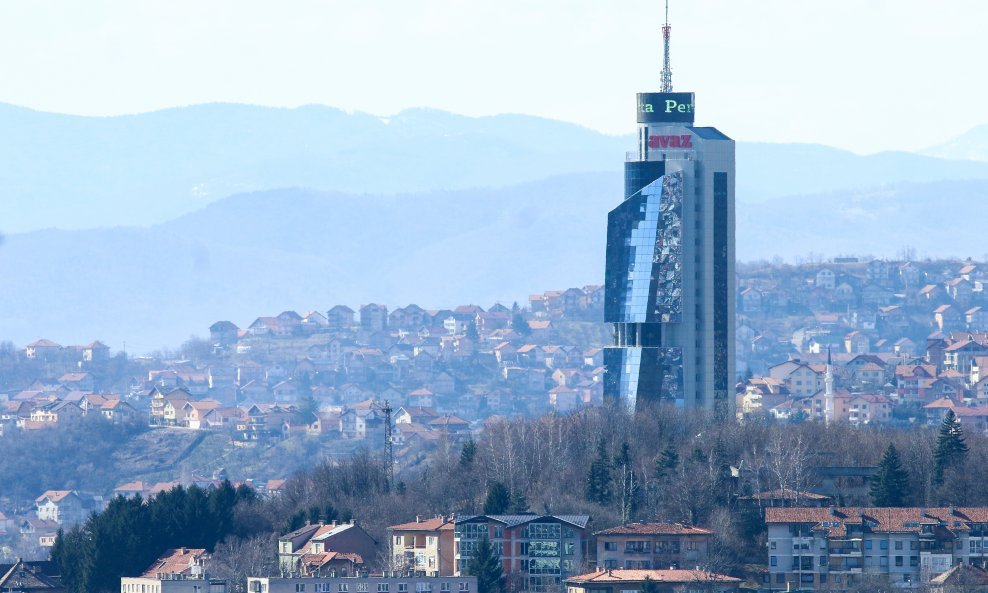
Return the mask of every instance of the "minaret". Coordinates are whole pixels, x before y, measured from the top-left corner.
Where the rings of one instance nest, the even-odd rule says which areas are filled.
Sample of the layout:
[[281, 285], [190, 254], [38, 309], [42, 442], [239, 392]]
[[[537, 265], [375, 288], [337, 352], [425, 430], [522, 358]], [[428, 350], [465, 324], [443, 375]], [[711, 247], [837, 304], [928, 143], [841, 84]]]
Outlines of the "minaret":
[[824, 416], [825, 424], [829, 425], [834, 421], [834, 393], [833, 384], [832, 359], [830, 347], [828, 345], [828, 354], [825, 375], [825, 411]]
[[664, 50], [663, 69], [661, 75], [661, 79], [660, 92], [667, 93], [673, 92], [671, 67], [670, 58], [670, 47], [671, 27], [668, 21], [668, 0], [665, 1], [665, 23], [662, 28], [662, 32], [664, 45]]

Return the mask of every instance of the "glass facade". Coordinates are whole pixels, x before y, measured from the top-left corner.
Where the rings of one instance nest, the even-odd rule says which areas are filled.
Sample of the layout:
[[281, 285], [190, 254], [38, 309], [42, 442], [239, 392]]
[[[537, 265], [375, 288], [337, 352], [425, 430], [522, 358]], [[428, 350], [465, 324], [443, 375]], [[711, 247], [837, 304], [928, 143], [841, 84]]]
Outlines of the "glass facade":
[[605, 397], [624, 402], [630, 407], [634, 407], [638, 401], [663, 401], [682, 406], [685, 398], [683, 379], [684, 375], [682, 349], [678, 347], [622, 347], [604, 349], [604, 361], [606, 372], [604, 378], [604, 389]]
[[605, 319], [615, 325], [615, 348], [605, 350], [605, 397], [622, 401], [632, 408], [639, 399], [683, 402], [683, 385], [682, 348], [662, 347], [662, 324], [682, 322], [683, 312], [683, 226], [684, 176], [681, 171], [665, 174], [664, 161], [626, 163], [626, 192], [631, 191], [629, 197], [609, 214], [605, 287]]
[[713, 177], [713, 198], [714, 202], [713, 223], [714, 234], [713, 265], [714, 360], [713, 375], [715, 404], [719, 410], [728, 405], [727, 401], [731, 393], [730, 388], [732, 378], [728, 376], [729, 370], [729, 357], [728, 345], [731, 338], [729, 334], [730, 326], [733, 322], [728, 300], [731, 287], [728, 271], [729, 259], [732, 255], [729, 248], [731, 240], [728, 217], [729, 201], [728, 176], [726, 172], [714, 172]]
[[608, 219], [607, 266], [605, 277], [605, 320], [614, 323], [663, 323], [682, 321], [682, 238], [683, 172], [676, 172], [660, 177], [647, 185], [638, 193], [627, 199], [610, 213]]

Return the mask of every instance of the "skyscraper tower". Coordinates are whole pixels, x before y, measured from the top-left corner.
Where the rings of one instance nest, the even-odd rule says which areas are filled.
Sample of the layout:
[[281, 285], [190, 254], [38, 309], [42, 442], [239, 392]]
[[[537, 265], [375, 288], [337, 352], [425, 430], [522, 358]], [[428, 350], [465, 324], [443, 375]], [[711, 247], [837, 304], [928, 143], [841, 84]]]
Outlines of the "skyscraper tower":
[[735, 142], [715, 128], [694, 126], [694, 93], [672, 91], [669, 45], [670, 29], [667, 18], [663, 28], [664, 62], [661, 78], [662, 92], [646, 92], [637, 94], [638, 147], [626, 155], [623, 202], [609, 213], [605, 281], [605, 320], [614, 325], [614, 344], [605, 349], [604, 398], [637, 409], [642, 402], [665, 402], [684, 407], [706, 408], [728, 417], [733, 412], [735, 375], [734, 206]]

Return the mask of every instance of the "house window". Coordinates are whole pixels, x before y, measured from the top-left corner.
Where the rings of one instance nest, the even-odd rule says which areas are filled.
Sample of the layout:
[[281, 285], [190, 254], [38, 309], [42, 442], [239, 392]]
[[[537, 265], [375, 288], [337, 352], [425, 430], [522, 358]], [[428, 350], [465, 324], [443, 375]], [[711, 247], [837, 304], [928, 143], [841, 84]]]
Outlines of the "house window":
[[879, 548], [882, 550], [887, 550], [888, 548], [888, 541], [886, 540], [882, 540], [878, 543], [880, 544]]
[[399, 583], [398, 585], [398, 589], [399, 593], [405, 593], [408, 591], [408, 587], [407, 583]]
[[771, 556], [770, 559], [770, 566], [774, 567], [777, 566], [777, 556]]
[[296, 593], [304, 593], [305, 589], [305, 584], [301, 583], [296, 583], [295, 588]]
[[368, 591], [368, 587], [367, 583], [357, 583], [357, 592], [360, 593], [365, 593]]
[[617, 542], [604, 542], [604, 550], [607, 551], [617, 551], [618, 547], [618, 546]]
[[377, 585], [377, 589], [378, 593], [388, 593], [389, 589], [389, 584], [387, 583], [380, 583]]
[[903, 565], [903, 556], [895, 556], [895, 566], [898, 567], [902, 567]]
[[911, 556], [910, 559], [910, 565], [911, 567], [915, 567], [919, 566], [919, 557], [917, 556]]
[[894, 544], [894, 549], [897, 550], [902, 550], [903, 548], [903, 543], [900, 539], [900, 541], [895, 541]]
[[468, 591], [470, 590], [469, 586], [469, 582], [460, 582], [459, 585], [459, 591]]
[[339, 584], [338, 585], [338, 592], [341, 593], [346, 593], [348, 590], [348, 584], [341, 583]]
[[443, 592], [447, 592], [451, 590], [449, 582], [442, 582], [440, 585], [440, 591]]

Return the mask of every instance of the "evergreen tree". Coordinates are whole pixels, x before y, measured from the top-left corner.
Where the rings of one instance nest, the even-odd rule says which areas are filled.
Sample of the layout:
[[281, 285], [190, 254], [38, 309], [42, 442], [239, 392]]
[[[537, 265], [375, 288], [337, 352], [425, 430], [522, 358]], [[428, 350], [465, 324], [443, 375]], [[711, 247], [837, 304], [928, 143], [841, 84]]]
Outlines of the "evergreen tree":
[[611, 465], [609, 457], [607, 453], [604, 441], [600, 440], [598, 443], [598, 452], [597, 457], [591, 464], [588, 474], [586, 488], [586, 501], [593, 502], [603, 505], [610, 504], [612, 497], [612, 484]]
[[511, 505], [508, 512], [515, 514], [520, 514], [528, 511], [528, 502], [524, 492], [520, 490], [517, 490], [512, 493], [512, 498]]
[[477, 593], [503, 593], [505, 589], [505, 582], [502, 567], [498, 553], [486, 536], [479, 541], [476, 549], [465, 567], [466, 574], [477, 577]]
[[902, 466], [899, 455], [894, 445], [890, 443], [885, 451], [879, 464], [877, 472], [871, 484], [870, 493], [874, 506], [883, 507], [901, 507], [905, 505], [908, 494], [909, 483], [908, 474]]
[[490, 483], [487, 490], [487, 494], [483, 509], [484, 514], [493, 515], [503, 514], [508, 511], [512, 501], [509, 489], [501, 482], [495, 481]]
[[661, 480], [675, 472], [679, 464], [679, 456], [674, 446], [671, 443], [664, 448], [656, 462], [656, 477]]
[[520, 311], [513, 314], [511, 325], [512, 330], [521, 336], [529, 336], [531, 333], [531, 329], [526, 321]]
[[471, 321], [467, 326], [465, 334], [465, 338], [475, 343], [479, 341], [480, 336], [475, 322]]
[[942, 485], [944, 472], [947, 468], [963, 462], [966, 457], [968, 450], [964, 437], [962, 428], [959, 420], [951, 409], [948, 409], [940, 426], [934, 453], [934, 465], [933, 478], [935, 484]]
[[471, 466], [475, 458], [477, 450], [476, 443], [471, 436], [462, 446], [460, 458], [460, 465], [465, 468]]

